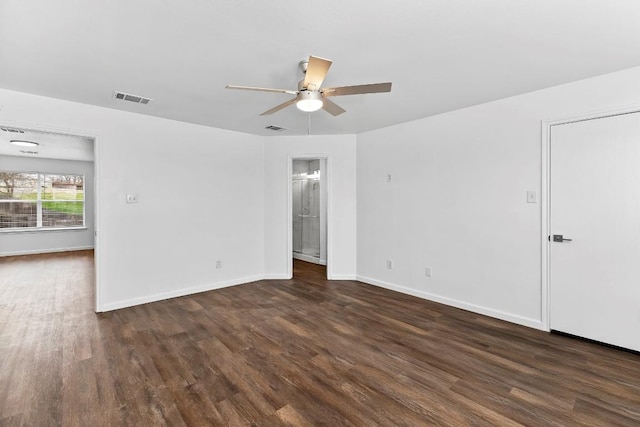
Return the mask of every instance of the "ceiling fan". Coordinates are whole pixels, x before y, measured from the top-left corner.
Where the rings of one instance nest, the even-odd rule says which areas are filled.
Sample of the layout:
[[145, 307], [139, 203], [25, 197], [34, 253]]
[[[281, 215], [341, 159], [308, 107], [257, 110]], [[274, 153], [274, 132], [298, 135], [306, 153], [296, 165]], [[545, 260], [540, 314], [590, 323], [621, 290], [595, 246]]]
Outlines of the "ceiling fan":
[[342, 114], [346, 111], [335, 103], [328, 99], [329, 97], [372, 93], [391, 92], [392, 82], [324, 88], [321, 86], [333, 61], [310, 55], [308, 60], [300, 61], [299, 65], [305, 77], [298, 82], [298, 90], [279, 89], [243, 86], [227, 85], [227, 89], [234, 89], [281, 93], [296, 95], [295, 97], [264, 112], [259, 115], [270, 115], [295, 103], [300, 110], [307, 112], [317, 111], [321, 108], [335, 116]]

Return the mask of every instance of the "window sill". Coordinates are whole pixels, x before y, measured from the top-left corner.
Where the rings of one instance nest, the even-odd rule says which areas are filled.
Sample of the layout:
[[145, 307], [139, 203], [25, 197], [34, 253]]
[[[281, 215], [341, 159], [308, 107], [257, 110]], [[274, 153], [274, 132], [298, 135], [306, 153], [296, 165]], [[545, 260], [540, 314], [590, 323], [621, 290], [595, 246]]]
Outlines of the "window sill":
[[11, 234], [34, 233], [59, 232], [72, 231], [84, 231], [88, 230], [88, 227], [66, 227], [62, 228], [27, 228], [19, 229], [21, 228], [4, 229], [0, 229], [0, 234]]

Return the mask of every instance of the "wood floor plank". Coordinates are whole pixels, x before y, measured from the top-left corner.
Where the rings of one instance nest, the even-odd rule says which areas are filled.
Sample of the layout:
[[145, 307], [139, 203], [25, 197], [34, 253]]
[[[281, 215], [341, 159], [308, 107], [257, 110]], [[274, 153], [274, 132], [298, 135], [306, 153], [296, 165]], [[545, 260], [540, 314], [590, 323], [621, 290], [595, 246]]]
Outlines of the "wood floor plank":
[[0, 258], [0, 425], [69, 426], [161, 425], [192, 426], [427, 426], [564, 425], [640, 426], [640, 355], [560, 335], [550, 334], [353, 281], [327, 281], [325, 267], [295, 260], [294, 279], [256, 282], [100, 314], [93, 313], [93, 252], [82, 252]]

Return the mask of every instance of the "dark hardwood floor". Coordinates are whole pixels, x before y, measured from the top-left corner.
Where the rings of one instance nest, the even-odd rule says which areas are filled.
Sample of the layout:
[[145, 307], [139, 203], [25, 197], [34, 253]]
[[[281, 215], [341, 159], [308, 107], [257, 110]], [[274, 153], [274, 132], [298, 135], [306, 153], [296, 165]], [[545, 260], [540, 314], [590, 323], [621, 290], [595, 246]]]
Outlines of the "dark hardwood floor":
[[361, 426], [484, 425], [499, 426], [640, 425], [640, 356], [568, 337], [552, 335], [352, 281], [326, 282], [324, 268], [296, 261], [294, 280], [263, 281], [106, 313], [93, 314], [93, 263], [91, 251], [50, 255], [0, 258], [0, 426], [121, 426], [182, 425], [261, 426], [350, 425]]

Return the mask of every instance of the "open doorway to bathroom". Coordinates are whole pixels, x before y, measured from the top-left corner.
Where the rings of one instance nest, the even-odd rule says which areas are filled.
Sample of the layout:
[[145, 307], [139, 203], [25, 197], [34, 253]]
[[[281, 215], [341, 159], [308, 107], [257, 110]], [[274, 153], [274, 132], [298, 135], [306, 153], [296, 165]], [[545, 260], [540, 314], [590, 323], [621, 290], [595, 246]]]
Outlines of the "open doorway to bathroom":
[[328, 196], [326, 178], [327, 174], [326, 159], [318, 158], [306, 158], [302, 159], [292, 159], [292, 243], [293, 275], [297, 276], [310, 274], [315, 275], [321, 275], [326, 279], [327, 251], [327, 208]]

